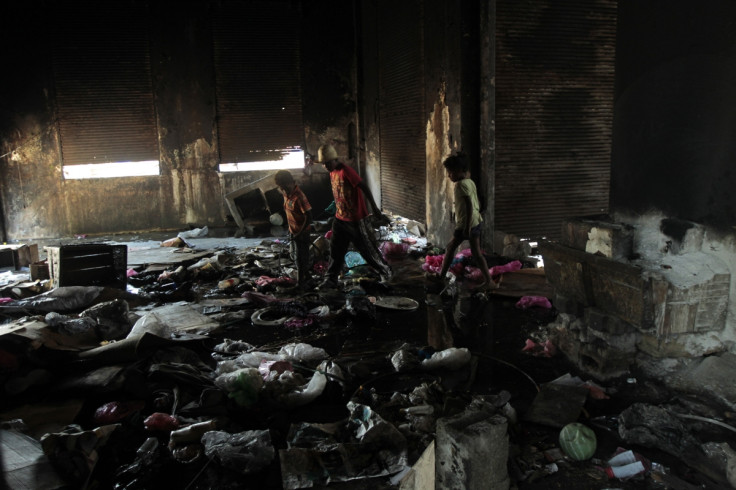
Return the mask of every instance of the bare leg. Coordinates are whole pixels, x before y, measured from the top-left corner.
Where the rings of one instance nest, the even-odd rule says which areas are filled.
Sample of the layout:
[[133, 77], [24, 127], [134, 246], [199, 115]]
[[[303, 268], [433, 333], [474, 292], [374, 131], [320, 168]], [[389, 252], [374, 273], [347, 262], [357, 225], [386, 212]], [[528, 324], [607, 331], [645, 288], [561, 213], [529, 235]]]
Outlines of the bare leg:
[[481, 248], [480, 241], [480, 236], [476, 235], [469, 239], [472, 254], [482, 273], [484, 278], [484, 287], [494, 287], [495, 283], [490, 275], [489, 269]]
[[454, 258], [456, 250], [463, 240], [453, 237], [449, 243], [448, 243], [443, 261], [440, 277], [442, 279], [444, 279], [450, 267], [451, 263]]

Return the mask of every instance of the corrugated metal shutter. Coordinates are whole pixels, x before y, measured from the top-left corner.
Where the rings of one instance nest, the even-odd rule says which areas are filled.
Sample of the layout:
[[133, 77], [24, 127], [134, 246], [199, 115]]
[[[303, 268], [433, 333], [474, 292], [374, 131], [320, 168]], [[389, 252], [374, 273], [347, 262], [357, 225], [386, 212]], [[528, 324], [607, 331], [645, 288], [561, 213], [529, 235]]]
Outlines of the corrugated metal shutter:
[[159, 152], [150, 68], [147, 3], [127, 0], [113, 3], [81, 1], [56, 3], [53, 30], [52, 61], [63, 161], [64, 165], [134, 161], [159, 160]]
[[297, 1], [244, 2], [223, 1], [216, 10], [213, 24], [217, 106], [217, 127], [221, 163], [233, 163], [276, 159], [280, 158], [280, 150], [304, 147], [304, 134], [300, 82], [300, 21]]
[[379, 118], [381, 190], [381, 208], [408, 218], [424, 221], [426, 217], [425, 195], [426, 191], [426, 165], [424, 104], [422, 3], [418, 0], [387, 1], [383, 0], [378, 2], [379, 73]]
[[498, 0], [496, 6], [496, 124], [495, 221], [496, 229], [528, 238], [559, 239], [562, 218], [608, 213], [609, 196], [616, 20], [616, 0], [558, 0], [536, 1]]

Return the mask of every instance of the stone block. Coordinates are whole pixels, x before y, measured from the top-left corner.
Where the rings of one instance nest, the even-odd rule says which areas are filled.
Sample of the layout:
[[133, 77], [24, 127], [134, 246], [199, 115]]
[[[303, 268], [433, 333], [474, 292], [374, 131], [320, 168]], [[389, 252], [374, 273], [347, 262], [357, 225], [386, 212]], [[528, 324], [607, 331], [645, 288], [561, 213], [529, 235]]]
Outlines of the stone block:
[[700, 333], [712, 331], [720, 331], [725, 328], [730, 292], [731, 275], [728, 266], [720, 259], [712, 255], [700, 252], [679, 255], [666, 255], [656, 262], [642, 262], [651, 283], [653, 314], [653, 326], [657, 335], [665, 337], [687, 333]]
[[539, 243], [539, 250], [543, 257], [546, 280], [550, 284], [557, 294], [564, 296], [569, 300], [579, 303], [585, 306], [590, 304], [591, 299], [589, 296], [585, 281], [585, 265], [589, 258], [587, 254], [571, 248], [548, 242]]
[[599, 257], [590, 255], [589, 266], [589, 275], [590, 293], [593, 299], [590, 305], [617, 316], [622, 320], [640, 328], [650, 328], [652, 312], [651, 305], [651, 295], [648, 282], [642, 275], [641, 268]]
[[598, 336], [598, 332], [588, 327], [580, 318], [566, 326], [560, 325], [555, 327], [553, 337], [553, 341], [560, 351], [566, 356], [568, 360], [584, 372], [601, 380], [610, 379], [627, 374], [633, 362], [638, 333], [626, 333], [622, 335]]
[[507, 490], [511, 486], [507, 468], [508, 448], [507, 419], [500, 415], [471, 409], [456, 416], [438, 419], [436, 426], [436, 470], [436, 488], [479, 490]]
[[583, 304], [556, 292], [554, 298], [553, 303], [555, 307], [559, 312], [573, 315], [577, 317], [582, 317], [585, 309]]
[[588, 218], [582, 217], [563, 220], [561, 244], [571, 248], [593, 254], [616, 260], [627, 260], [633, 255], [634, 229], [630, 225], [615, 223], [594, 217]]
[[618, 317], [607, 313], [597, 308], [586, 308], [583, 316], [585, 325], [589, 328], [603, 335], [610, 335], [617, 336], [634, 333], [636, 332], [636, 328]]
[[727, 349], [720, 337], [716, 332], [707, 332], [709, 333], [691, 334], [682, 334], [675, 336], [665, 337], [646, 333], [642, 334], [637, 342], [637, 349], [642, 352], [654, 358], [694, 358], [711, 355], [723, 352]]

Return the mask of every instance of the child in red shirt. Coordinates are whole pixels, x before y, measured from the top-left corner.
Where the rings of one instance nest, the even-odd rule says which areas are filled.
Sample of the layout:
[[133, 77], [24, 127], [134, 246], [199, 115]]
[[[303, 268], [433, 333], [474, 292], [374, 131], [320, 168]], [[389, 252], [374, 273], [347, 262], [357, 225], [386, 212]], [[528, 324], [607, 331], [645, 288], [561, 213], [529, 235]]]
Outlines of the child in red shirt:
[[317, 161], [322, 164], [329, 173], [332, 191], [336, 206], [336, 213], [332, 228], [332, 235], [330, 239], [330, 261], [325, 279], [320, 287], [336, 287], [338, 278], [344, 264], [345, 255], [351, 242], [368, 264], [378, 271], [382, 281], [387, 283], [391, 278], [391, 269], [384, 259], [370, 235], [374, 231], [366, 229], [364, 219], [369, 215], [364, 198], [368, 199], [374, 216], [384, 223], [389, 221], [380, 211], [370, 191], [356, 171], [339, 161], [335, 148], [331, 145], [324, 145], [319, 148]]

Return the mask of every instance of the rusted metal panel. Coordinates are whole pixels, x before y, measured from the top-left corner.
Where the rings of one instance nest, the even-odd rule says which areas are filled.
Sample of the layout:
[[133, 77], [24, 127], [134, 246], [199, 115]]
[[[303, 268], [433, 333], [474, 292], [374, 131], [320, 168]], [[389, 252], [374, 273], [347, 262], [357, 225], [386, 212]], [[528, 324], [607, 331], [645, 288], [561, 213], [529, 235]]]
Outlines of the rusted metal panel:
[[609, 204], [611, 138], [612, 128], [616, 19], [616, 0], [560, 0], [534, 1], [498, 0], [496, 7], [496, 126], [495, 219], [496, 229], [527, 238], [559, 239], [562, 220], [567, 217], [607, 213]]
[[379, 34], [379, 121], [381, 184], [381, 206], [386, 210], [408, 218], [424, 221], [426, 217], [426, 174], [425, 123], [423, 115], [424, 99], [422, 4], [420, 0], [393, 2], [384, 0], [377, 2]]
[[63, 165], [133, 161], [159, 160], [159, 152], [150, 67], [147, 10], [146, 3], [129, 0], [115, 3], [99, 2], [60, 2], [55, 6], [54, 41], [52, 48], [52, 62]]
[[221, 163], [233, 163], [281, 158], [280, 150], [304, 147], [305, 135], [302, 116], [302, 104], [300, 84], [300, 28], [298, 3], [290, 1], [248, 2], [223, 1], [218, 7], [213, 18], [214, 53], [217, 103], [217, 124], [220, 158]]

